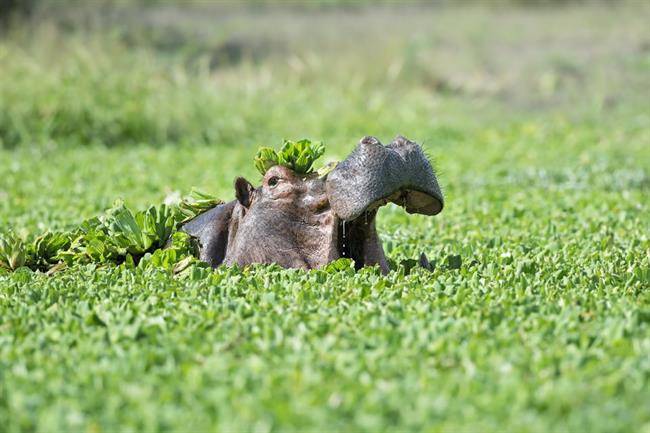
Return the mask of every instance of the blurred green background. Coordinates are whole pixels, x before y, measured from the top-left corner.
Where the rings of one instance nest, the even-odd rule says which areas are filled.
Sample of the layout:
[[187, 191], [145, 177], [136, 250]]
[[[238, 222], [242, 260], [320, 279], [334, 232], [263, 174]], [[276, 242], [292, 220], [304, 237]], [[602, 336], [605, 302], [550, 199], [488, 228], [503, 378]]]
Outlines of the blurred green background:
[[[54, 209], [87, 215], [105, 208], [118, 195], [138, 206], [160, 200], [173, 191], [185, 192], [193, 185], [231, 197], [230, 183], [237, 173], [257, 178], [249, 161], [258, 145], [277, 145], [284, 138], [307, 137], [325, 141], [330, 159], [345, 157], [362, 135], [375, 135], [385, 142], [400, 133], [425, 145], [439, 165], [449, 194], [480, 176], [521, 168], [567, 168], [595, 161], [620, 169], [647, 163], [638, 157], [648, 144], [648, 90], [650, 86], [650, 35], [647, 24], [650, 9], [646, 2], [443, 2], [435, 3], [303, 2], [92, 2], [4, 0], [0, 52], [0, 147], [4, 149], [2, 223], [28, 227], [37, 223], [28, 217], [35, 209], [54, 213], [47, 225], [64, 223]], [[68, 175], [45, 195], [40, 193], [58, 170]], [[25, 181], [10, 174], [15, 170], [44, 172]]]

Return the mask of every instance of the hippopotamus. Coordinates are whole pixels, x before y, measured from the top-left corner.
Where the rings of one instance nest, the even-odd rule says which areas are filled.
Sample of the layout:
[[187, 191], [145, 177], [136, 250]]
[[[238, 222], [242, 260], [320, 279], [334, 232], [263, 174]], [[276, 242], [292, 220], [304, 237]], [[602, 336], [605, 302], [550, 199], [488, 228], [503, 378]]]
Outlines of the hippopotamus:
[[221, 265], [276, 264], [286, 268], [315, 269], [342, 257], [353, 259], [355, 269], [376, 265], [386, 274], [389, 268], [375, 224], [375, 218], [379, 207], [391, 202], [403, 207], [407, 213], [435, 215], [443, 211], [444, 199], [431, 164], [418, 144], [400, 135], [384, 147], [376, 137], [365, 136], [350, 155], [322, 177], [317, 174], [300, 175], [283, 165], [272, 166], [265, 174], [260, 186], [256, 187], [240, 176], [234, 182], [236, 200], [219, 205], [184, 224], [180, 229], [197, 239], [199, 246], [199, 258], [214, 267]]

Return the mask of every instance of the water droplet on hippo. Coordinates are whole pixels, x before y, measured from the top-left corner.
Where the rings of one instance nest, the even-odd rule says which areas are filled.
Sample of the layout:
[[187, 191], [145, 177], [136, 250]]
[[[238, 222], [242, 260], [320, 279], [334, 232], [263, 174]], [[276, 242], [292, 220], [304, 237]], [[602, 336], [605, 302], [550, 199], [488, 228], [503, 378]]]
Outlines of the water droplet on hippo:
[[342, 225], [342, 256], [345, 256], [346, 254], [346, 246], [345, 242], [346, 238], [346, 222], [347, 221], [343, 220]]

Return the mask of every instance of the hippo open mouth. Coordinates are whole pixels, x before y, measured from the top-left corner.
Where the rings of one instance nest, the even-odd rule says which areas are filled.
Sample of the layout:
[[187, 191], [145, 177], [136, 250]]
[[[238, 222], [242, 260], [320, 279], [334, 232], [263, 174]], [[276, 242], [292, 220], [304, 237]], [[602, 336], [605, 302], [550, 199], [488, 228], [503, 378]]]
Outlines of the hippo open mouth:
[[329, 203], [337, 218], [336, 243], [338, 257], [348, 257], [354, 260], [356, 268], [377, 264], [385, 271], [388, 267], [375, 227], [375, 220], [378, 208], [390, 202], [403, 207], [407, 212], [434, 215], [442, 211], [444, 202], [433, 168], [419, 145], [401, 136], [396, 137], [389, 145], [384, 146], [374, 137], [367, 136], [362, 139], [356, 149], [327, 176], [326, 187]]
[[435, 215], [442, 211], [444, 202], [433, 168], [419, 145], [399, 135], [386, 147], [373, 137], [364, 137], [352, 153], [323, 178], [315, 174], [301, 175], [282, 165], [274, 165], [266, 171], [261, 186], [256, 188], [243, 178], [235, 180], [236, 200], [216, 207], [184, 225], [183, 230], [198, 239], [201, 259], [215, 267], [222, 264], [276, 263], [284, 267], [314, 269], [342, 257], [353, 258], [356, 268], [378, 265], [385, 274], [389, 270], [375, 223], [378, 208], [390, 202], [400, 205], [409, 213]]
[[375, 225], [375, 221], [377, 209], [364, 212], [354, 220], [348, 221], [338, 218], [336, 220], [335, 240], [331, 243], [335, 249], [334, 259], [341, 258], [348, 258], [352, 259], [357, 270], [363, 267], [378, 264], [383, 270], [387, 270], [387, 264], [377, 236]]

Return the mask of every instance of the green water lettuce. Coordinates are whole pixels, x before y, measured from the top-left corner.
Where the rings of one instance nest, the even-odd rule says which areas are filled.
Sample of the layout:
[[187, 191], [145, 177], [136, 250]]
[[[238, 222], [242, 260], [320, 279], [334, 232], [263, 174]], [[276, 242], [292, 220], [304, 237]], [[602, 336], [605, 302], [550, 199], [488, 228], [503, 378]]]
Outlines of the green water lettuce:
[[0, 233], [0, 269], [12, 271], [24, 266], [36, 270], [52, 272], [67, 266], [92, 263], [101, 265], [124, 263], [128, 266], [137, 266], [142, 259], [144, 267], [157, 267], [179, 272], [191, 264], [198, 262], [196, 244], [190, 236], [177, 230], [182, 223], [224, 202], [208, 194], [193, 190], [189, 197], [183, 199], [178, 206], [159, 205], [150, 207], [143, 211], [132, 211], [119, 200], [101, 216], [88, 219], [69, 232], [47, 232], [37, 237], [31, 242], [25, 241], [12, 232]]
[[101, 263], [112, 262], [121, 263], [129, 257], [138, 259], [146, 253], [164, 247], [169, 238], [175, 230], [181, 214], [168, 205], [152, 206], [144, 211], [133, 212], [119, 200], [100, 218], [94, 218], [84, 221], [75, 232], [69, 249], [60, 253], [58, 257], [70, 265], [76, 262], [82, 263], [93, 262]]
[[201, 263], [196, 257], [198, 256], [198, 246], [196, 240], [186, 233], [179, 231], [174, 233], [170, 239], [167, 247], [163, 249], [158, 249], [150, 253], [145, 254], [138, 264], [139, 267], [144, 269], [157, 268], [178, 273], [186, 269], [189, 265]]
[[272, 167], [279, 164], [279, 157], [276, 151], [269, 147], [260, 147], [254, 159], [254, 163], [257, 170], [263, 175]]
[[108, 213], [103, 225], [104, 230], [110, 238], [112, 243], [121, 254], [125, 252], [134, 255], [141, 255], [152, 249], [161, 248], [173, 232], [176, 224], [172, 209], [164, 204], [157, 207], [153, 206], [144, 211], [134, 213], [119, 201]]
[[183, 218], [181, 222], [186, 222], [207, 211], [225, 202], [212, 195], [193, 189], [190, 194], [190, 195], [182, 199], [178, 206], [178, 211], [182, 214]]
[[46, 270], [59, 262], [58, 254], [71, 246], [72, 238], [72, 234], [64, 232], [49, 232], [49, 231], [37, 237], [29, 247], [28, 262], [28, 266], [34, 269]]
[[26, 265], [27, 259], [27, 247], [22, 239], [21, 239], [12, 232], [8, 232], [4, 234], [0, 234], [0, 267], [12, 271], [18, 268]]
[[269, 147], [261, 147], [258, 151], [254, 159], [255, 168], [263, 175], [272, 167], [276, 165], [281, 165], [289, 168], [299, 174], [308, 174], [312, 172], [314, 162], [324, 154], [325, 148], [322, 142], [313, 142], [307, 139], [303, 139], [298, 141], [284, 140], [281, 150], [277, 151]]

